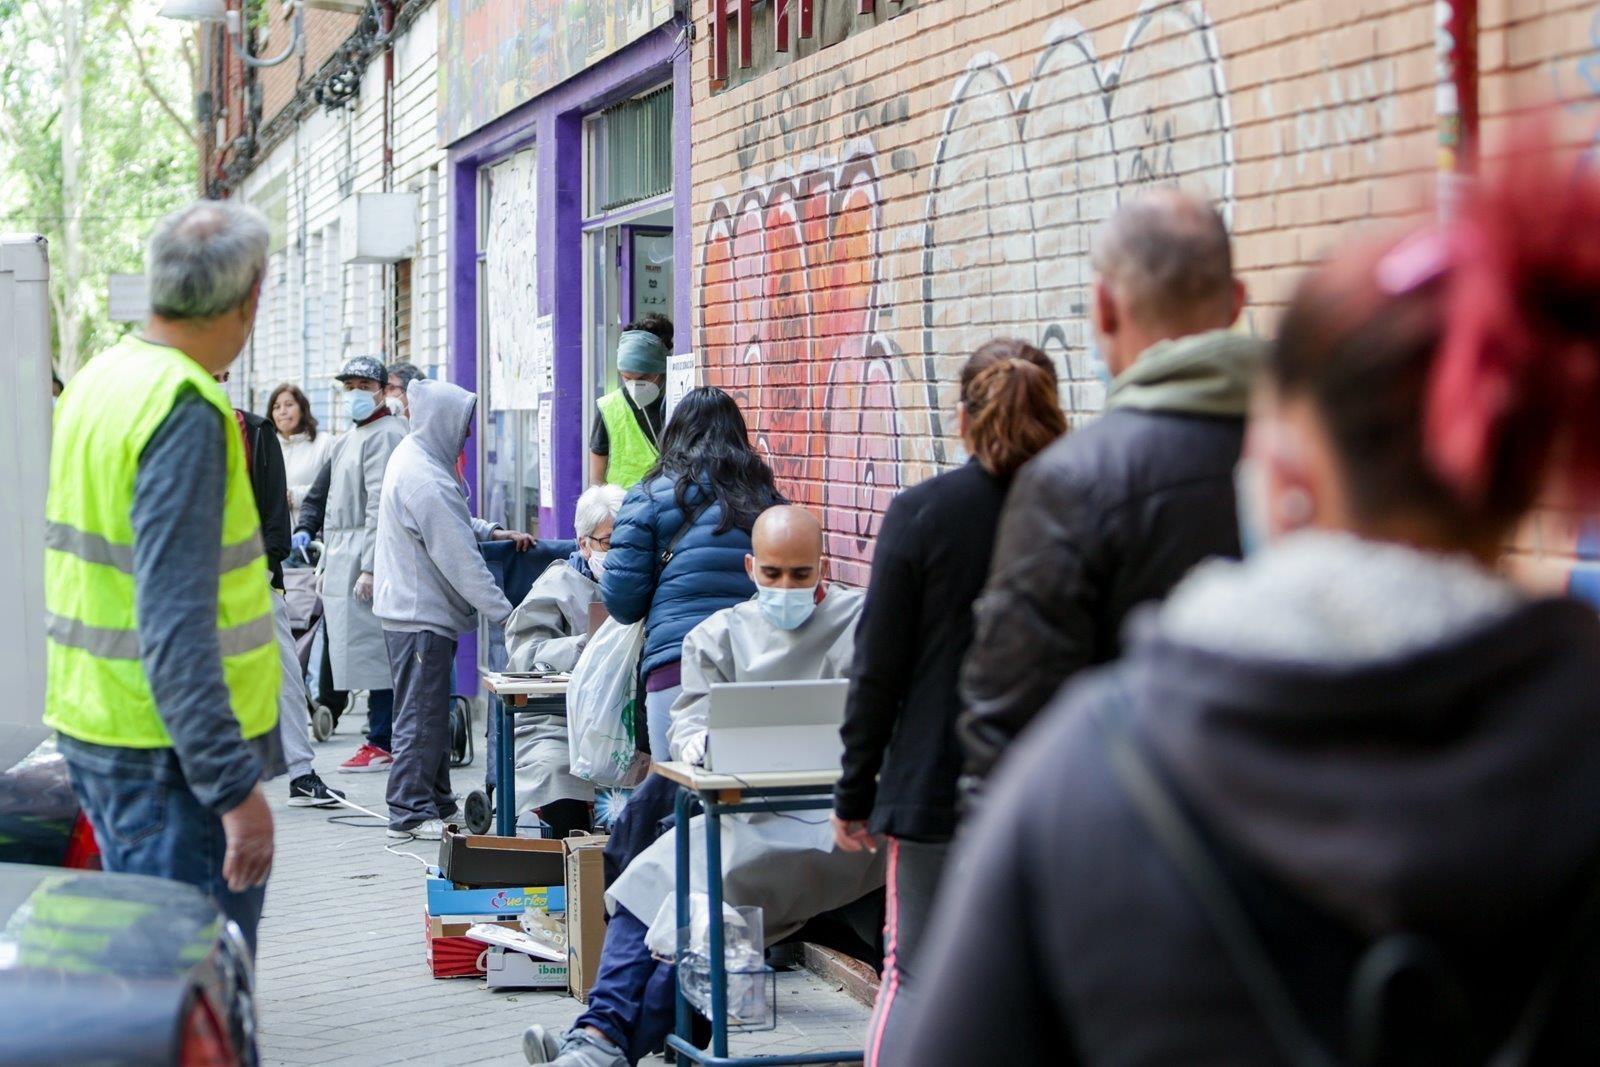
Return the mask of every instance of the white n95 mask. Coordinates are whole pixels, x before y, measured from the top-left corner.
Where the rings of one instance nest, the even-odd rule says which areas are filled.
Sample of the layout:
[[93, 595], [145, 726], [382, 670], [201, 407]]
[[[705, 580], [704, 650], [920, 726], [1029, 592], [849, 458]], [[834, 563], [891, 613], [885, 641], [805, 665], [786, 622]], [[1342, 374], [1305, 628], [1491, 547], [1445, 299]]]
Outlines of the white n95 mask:
[[800, 589], [789, 589], [758, 587], [757, 596], [758, 604], [766, 619], [774, 626], [782, 630], [791, 631], [799, 628], [810, 618], [816, 607], [816, 586]]
[[651, 406], [661, 397], [661, 388], [656, 382], [645, 380], [627, 380], [622, 384], [636, 406], [642, 409]]

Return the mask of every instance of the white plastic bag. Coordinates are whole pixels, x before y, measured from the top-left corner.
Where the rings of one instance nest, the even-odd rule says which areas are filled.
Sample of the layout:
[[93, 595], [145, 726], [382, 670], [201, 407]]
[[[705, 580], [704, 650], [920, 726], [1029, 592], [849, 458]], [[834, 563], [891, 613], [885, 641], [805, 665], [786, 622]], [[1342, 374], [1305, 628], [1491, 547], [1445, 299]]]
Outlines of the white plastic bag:
[[645, 637], [643, 622], [625, 626], [608, 618], [590, 639], [571, 675], [567, 696], [567, 719], [571, 773], [602, 786], [631, 787], [641, 781], [648, 770], [649, 756], [636, 750], [635, 735], [638, 697], [636, 675]]

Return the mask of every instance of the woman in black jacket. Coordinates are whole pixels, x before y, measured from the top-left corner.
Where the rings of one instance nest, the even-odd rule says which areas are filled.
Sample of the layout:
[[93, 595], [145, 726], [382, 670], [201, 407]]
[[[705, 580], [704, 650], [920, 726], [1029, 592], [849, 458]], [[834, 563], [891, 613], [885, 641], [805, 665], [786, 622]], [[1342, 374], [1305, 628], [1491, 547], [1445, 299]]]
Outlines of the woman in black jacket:
[[953, 727], [958, 713], [957, 674], [973, 633], [972, 605], [986, 581], [1000, 514], [1013, 473], [1066, 430], [1054, 368], [1043, 352], [1019, 340], [994, 340], [981, 347], [962, 368], [958, 425], [970, 461], [902, 493], [889, 506], [875, 548], [872, 575], [856, 639], [856, 653], [844, 725], [844, 770], [835, 792], [834, 827], [838, 846], [846, 850], [875, 848], [876, 835], [887, 835], [889, 848], [885, 974], [867, 1043], [869, 1067], [905, 986], [955, 827], [956, 783], [962, 760]]
[[1122, 660], [1072, 681], [1008, 758], [950, 869], [921, 959], [925, 979], [885, 1064], [1178, 1064], [1600, 1064], [1600, 1031], [1592, 1023], [1600, 966], [1600, 632], [1592, 606], [1522, 591], [1506, 577], [1501, 554], [1549, 487], [1582, 509], [1600, 501], [1600, 174], [1556, 167], [1549, 144], [1506, 153], [1514, 173], [1471, 190], [1447, 222], [1345, 249], [1303, 280], [1285, 313], [1255, 403], [1239, 478], [1248, 558], [1203, 564], [1161, 604], [1134, 618]]

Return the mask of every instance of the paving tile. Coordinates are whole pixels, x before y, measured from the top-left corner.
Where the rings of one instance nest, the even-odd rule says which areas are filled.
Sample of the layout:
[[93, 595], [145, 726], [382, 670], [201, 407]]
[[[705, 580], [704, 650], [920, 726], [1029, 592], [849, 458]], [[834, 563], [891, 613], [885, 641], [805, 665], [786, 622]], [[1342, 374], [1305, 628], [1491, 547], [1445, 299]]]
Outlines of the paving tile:
[[[564, 1028], [583, 1008], [564, 993], [537, 992], [491, 993], [480, 979], [434, 980], [426, 968], [422, 935], [423, 883], [418, 860], [386, 851], [383, 829], [328, 822], [329, 810], [288, 808], [284, 803], [287, 787], [281, 780], [268, 786], [277, 825], [277, 856], [260, 933], [258, 975], [262, 1057], [266, 1065], [368, 1067], [398, 1063], [447, 1063], [455, 1067], [521, 1064], [520, 1033], [533, 1021]], [[772, 1033], [734, 1036], [733, 1051], [768, 1052], [849, 1047], [861, 1041], [869, 1012], [829, 983], [801, 970], [780, 975], [780, 1024]], [[319, 768], [356, 803], [382, 811], [387, 776], [326, 773], [356, 747], [354, 720], [340, 724], [344, 732], [317, 747]], [[482, 755], [477, 766], [454, 771], [458, 793], [482, 784]], [[438, 847], [432, 842], [405, 842], [396, 847], [432, 862]]]

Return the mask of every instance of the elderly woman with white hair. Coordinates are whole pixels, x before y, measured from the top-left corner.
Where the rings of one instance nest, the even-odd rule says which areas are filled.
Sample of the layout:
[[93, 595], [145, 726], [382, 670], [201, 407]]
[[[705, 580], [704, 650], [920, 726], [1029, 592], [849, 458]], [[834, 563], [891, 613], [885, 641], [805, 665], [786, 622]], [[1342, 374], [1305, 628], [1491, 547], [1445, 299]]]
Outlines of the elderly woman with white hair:
[[[570, 671], [575, 667], [588, 639], [590, 608], [601, 599], [599, 583], [615, 520], [626, 493], [616, 485], [597, 485], [584, 492], [577, 504], [575, 522], [579, 548], [568, 559], [557, 561], [544, 571], [506, 622], [505, 635], [509, 671], [543, 670]], [[559, 837], [590, 827], [590, 805], [595, 797], [592, 784], [571, 774], [565, 714], [560, 712], [519, 716], [516, 731], [517, 811], [535, 810]]]

